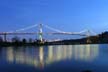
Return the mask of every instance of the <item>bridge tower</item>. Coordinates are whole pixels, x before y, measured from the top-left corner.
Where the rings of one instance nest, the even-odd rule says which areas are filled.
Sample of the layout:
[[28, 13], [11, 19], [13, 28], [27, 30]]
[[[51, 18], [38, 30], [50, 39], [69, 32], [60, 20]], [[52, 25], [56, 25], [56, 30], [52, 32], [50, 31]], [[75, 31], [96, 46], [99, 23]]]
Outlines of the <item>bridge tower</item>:
[[88, 30], [87, 33], [87, 43], [91, 43], [90, 36], [90, 30]]
[[4, 40], [3, 38], [4, 42], [7, 42], [7, 33], [5, 33], [3, 34], [4, 38]]
[[40, 43], [43, 43], [43, 35], [42, 24], [39, 24], [39, 37]]

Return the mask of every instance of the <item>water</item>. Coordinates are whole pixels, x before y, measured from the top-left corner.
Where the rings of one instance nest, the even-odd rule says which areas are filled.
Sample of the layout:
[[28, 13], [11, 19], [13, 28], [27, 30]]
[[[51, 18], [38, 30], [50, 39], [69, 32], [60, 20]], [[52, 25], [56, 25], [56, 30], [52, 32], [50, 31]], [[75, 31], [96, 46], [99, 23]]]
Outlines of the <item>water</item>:
[[49, 46], [31, 47], [1, 47], [0, 50], [0, 72], [82, 72], [86, 70], [88, 70], [92, 72], [108, 72], [108, 45], [106, 44], [95, 44], [91, 45], [55, 45]]

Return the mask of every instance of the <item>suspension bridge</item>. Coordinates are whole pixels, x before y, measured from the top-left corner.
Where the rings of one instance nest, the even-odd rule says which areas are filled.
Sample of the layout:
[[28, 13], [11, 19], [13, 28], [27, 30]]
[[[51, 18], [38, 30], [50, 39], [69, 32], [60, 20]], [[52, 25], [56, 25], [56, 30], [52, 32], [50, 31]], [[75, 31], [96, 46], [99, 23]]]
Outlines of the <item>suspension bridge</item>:
[[[43, 34], [52, 35], [73, 35], [86, 36], [88, 38], [87, 41], [88, 42], [90, 42], [89, 37], [93, 35], [96, 35], [96, 33], [91, 30], [88, 30], [86, 29], [79, 32], [67, 32], [57, 29], [56, 29], [45, 24], [34, 24], [34, 25], [23, 28], [15, 30], [15, 31], [4, 32], [0, 32], [0, 35], [3, 35], [3, 39], [6, 43], [7, 39], [7, 36], [10, 35], [38, 35], [38, 39], [39, 39], [41, 43], [45, 43], [44, 42], [43, 38], [44, 40], [43, 35]], [[38, 31], [34, 32], [23, 32], [21, 31], [25, 31], [33, 28], [38, 28]], [[45, 32], [44, 34], [43, 30], [43, 26], [44, 27], [52, 31], [55, 31], [53, 32]]]

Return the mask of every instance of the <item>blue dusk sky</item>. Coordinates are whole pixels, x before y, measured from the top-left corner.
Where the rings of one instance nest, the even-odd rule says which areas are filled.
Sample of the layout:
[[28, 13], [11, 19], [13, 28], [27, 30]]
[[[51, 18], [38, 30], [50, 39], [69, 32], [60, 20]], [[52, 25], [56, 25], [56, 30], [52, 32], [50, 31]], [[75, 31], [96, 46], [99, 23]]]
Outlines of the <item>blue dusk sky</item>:
[[90, 29], [97, 33], [102, 33], [100, 32], [107, 31], [108, 29], [108, 0], [0, 0], [0, 32], [2, 32], [14, 30], [25, 27], [35, 24], [41, 24], [39, 23], [46, 24], [57, 29], [59, 29], [68, 32], [77, 32], [86, 29]]

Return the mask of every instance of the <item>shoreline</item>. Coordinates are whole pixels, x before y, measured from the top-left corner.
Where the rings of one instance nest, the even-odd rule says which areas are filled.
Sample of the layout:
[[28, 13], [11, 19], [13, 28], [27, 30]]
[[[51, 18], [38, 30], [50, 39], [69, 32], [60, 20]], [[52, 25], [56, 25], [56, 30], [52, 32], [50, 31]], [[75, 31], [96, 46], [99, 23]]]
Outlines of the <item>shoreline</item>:
[[0, 43], [0, 47], [4, 47], [15, 46], [42, 46], [55, 45], [79, 45], [92, 44], [108, 44], [108, 43], [57, 43], [59, 42], [55, 43], [50, 42], [52, 43], [48, 42], [50, 43], [13, 43], [7, 42], [5, 43]]

